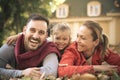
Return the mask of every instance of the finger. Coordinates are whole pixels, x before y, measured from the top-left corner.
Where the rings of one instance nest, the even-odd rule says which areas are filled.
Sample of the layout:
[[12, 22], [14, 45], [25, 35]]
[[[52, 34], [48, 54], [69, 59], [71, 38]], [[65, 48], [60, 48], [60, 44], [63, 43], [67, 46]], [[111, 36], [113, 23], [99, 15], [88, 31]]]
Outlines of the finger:
[[68, 66], [68, 64], [59, 64], [59, 66], [63, 67]]
[[113, 65], [106, 65], [106, 67], [111, 67], [112, 68], [117, 67], [119, 66]]
[[7, 43], [8, 44], [10, 40], [9, 37], [8, 37], [6, 41]]
[[43, 72], [40, 77], [40, 80], [43, 80], [41, 79], [45, 76], [45, 72]]
[[13, 43], [11, 42], [14, 42], [14, 39], [12, 37], [8, 37], [7, 40], [7, 42], [9, 45]]
[[33, 68], [34, 70], [33, 71], [33, 75], [39, 77], [41, 75], [40, 72], [40, 68]]
[[118, 68], [118, 66], [117, 66], [112, 65], [112, 66], [109, 67], [113, 68]]
[[33, 76], [40, 77], [41, 76], [40, 71], [38, 71], [34, 70], [32, 74]]
[[35, 67], [32, 69], [39, 71], [40, 71], [40, 68]]
[[118, 66], [114, 66], [112, 67], [118, 68]]
[[11, 44], [11, 40], [9, 40], [11, 39], [7, 40], [7, 44], [10, 45]]
[[8, 45], [10, 45], [14, 42], [13, 41], [11, 38], [8, 43]]

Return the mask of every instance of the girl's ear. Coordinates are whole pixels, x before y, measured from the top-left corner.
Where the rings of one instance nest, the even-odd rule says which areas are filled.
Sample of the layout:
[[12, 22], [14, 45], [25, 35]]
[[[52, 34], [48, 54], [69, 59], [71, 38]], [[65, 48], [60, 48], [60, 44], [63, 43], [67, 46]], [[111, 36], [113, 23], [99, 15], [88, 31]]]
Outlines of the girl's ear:
[[70, 38], [69, 45], [72, 41], [72, 39], [70, 35]]
[[46, 38], [50, 37], [48, 36], [48, 32], [46, 32]]

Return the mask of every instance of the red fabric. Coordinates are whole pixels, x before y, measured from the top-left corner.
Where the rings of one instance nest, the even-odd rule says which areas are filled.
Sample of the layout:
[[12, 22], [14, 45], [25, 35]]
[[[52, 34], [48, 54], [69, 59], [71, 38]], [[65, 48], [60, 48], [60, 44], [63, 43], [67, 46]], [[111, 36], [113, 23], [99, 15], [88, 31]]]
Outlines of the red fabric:
[[[61, 76], [66, 76], [71, 77], [73, 74], [78, 73], [82, 74], [83, 73], [87, 73], [91, 72], [89, 73], [94, 73], [93, 66], [92, 66], [93, 65], [101, 65], [103, 61], [101, 60], [100, 55], [100, 49], [97, 49], [92, 57], [92, 61], [92, 65], [87, 64], [86, 61], [86, 60], [83, 55], [83, 54], [78, 52], [76, 48], [77, 43], [75, 42], [73, 43], [67, 48], [62, 56], [62, 58], [60, 62], [60, 64], [68, 64], [68, 66], [61, 67], [59, 66], [58, 70], [58, 74], [61, 78]], [[120, 57], [119, 55], [114, 53], [109, 50], [109, 55], [107, 56], [105, 56], [105, 61], [112, 65], [118, 65], [119, 67], [119, 74], [120, 72]]]
[[44, 58], [50, 53], [55, 53], [59, 56], [60, 56], [59, 52], [56, 47], [52, 42], [48, 42], [46, 41], [41, 45], [43, 46], [40, 46], [37, 50], [33, 51], [29, 51], [25, 52], [24, 45], [24, 37], [22, 34], [18, 39], [16, 43], [15, 50], [15, 55], [17, 62], [18, 66], [15, 68], [22, 69], [27, 69], [25, 68], [40, 66], [41, 65]]

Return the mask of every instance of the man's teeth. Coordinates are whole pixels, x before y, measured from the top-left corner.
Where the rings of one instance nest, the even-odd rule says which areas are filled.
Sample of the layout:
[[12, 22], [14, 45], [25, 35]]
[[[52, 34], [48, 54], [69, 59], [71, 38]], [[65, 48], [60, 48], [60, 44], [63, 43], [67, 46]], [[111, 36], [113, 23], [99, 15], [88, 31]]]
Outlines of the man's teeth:
[[37, 43], [38, 41], [32, 39], [31, 41]]

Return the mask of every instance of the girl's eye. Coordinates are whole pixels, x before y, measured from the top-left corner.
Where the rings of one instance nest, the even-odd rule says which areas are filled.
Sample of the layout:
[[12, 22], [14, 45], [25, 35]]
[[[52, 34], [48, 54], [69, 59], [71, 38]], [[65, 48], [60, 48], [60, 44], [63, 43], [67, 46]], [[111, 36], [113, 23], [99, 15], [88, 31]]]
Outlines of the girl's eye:
[[63, 38], [63, 40], [69, 40], [67, 38]]
[[60, 40], [60, 38], [58, 37], [54, 38], [57, 40]]

